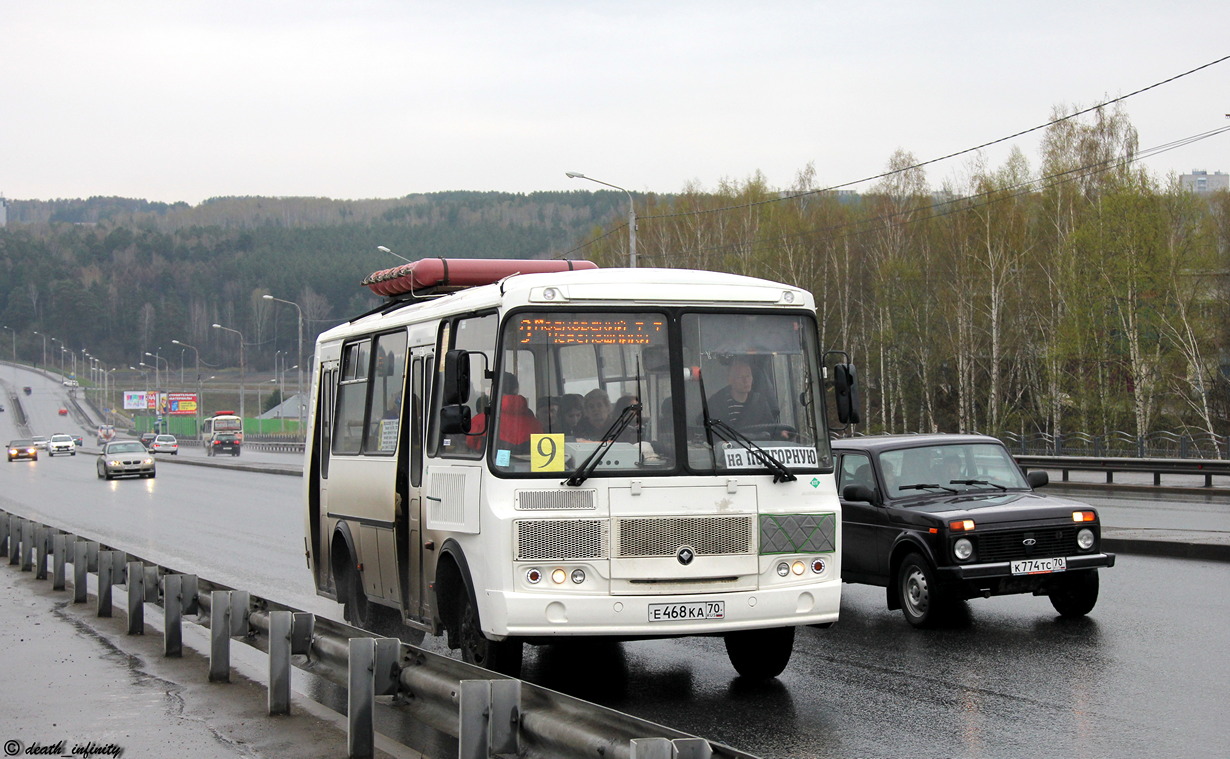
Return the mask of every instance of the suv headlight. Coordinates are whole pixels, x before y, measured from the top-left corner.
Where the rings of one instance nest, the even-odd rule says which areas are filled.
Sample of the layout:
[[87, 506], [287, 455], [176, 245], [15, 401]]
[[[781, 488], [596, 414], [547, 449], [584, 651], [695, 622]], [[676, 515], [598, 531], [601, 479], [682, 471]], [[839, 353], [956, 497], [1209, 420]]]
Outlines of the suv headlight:
[[963, 537], [956, 540], [953, 545], [954, 556], [960, 561], [965, 561], [971, 558], [973, 554], [973, 545], [970, 539]]
[[1091, 549], [1095, 542], [1095, 537], [1093, 531], [1088, 528], [1083, 528], [1077, 532], [1077, 544], [1080, 549], [1086, 551]]

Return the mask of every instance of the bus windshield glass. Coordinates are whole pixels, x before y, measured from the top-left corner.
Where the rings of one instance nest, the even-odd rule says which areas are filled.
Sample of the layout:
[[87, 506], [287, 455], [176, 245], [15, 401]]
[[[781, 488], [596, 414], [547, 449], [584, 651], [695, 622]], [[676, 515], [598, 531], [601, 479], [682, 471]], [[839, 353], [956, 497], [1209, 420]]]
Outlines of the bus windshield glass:
[[[534, 311], [511, 314], [503, 327], [492, 417], [491, 459], [496, 473], [567, 477], [576, 484], [590, 477], [629, 474], [809, 472], [832, 471], [824, 419], [814, 322], [809, 314], [666, 310], [659, 312]], [[477, 419], [471, 429], [487, 431], [486, 419]]]

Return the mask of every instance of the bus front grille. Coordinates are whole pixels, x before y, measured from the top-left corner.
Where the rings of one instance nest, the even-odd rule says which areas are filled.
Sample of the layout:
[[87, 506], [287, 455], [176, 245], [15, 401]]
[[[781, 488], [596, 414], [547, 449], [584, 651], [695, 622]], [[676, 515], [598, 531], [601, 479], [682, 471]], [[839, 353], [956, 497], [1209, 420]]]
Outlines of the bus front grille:
[[615, 519], [614, 557], [622, 558], [674, 557], [682, 546], [688, 546], [697, 556], [716, 555], [739, 555], [753, 553], [755, 517], [750, 515], [708, 517], [644, 517]]
[[608, 529], [606, 520], [518, 520], [516, 524], [514, 553], [518, 561], [604, 559], [608, 553]]

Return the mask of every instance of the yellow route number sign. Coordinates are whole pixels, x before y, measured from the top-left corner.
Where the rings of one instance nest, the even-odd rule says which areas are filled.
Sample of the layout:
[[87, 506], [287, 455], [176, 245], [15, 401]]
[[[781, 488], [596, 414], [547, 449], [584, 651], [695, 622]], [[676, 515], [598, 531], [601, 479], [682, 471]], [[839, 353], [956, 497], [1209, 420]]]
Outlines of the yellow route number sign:
[[565, 470], [565, 434], [535, 434], [531, 436], [531, 472], [560, 472]]

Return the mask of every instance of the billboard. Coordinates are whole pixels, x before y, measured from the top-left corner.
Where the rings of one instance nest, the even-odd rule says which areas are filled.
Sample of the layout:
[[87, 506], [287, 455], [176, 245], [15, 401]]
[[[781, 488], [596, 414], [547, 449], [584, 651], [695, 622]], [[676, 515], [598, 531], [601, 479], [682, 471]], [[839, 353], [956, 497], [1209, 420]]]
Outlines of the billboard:
[[165, 413], [172, 415], [196, 415], [198, 408], [198, 397], [196, 393], [165, 393], [165, 406], [160, 403], [160, 410], [165, 408]]
[[123, 408], [126, 410], [144, 410], [150, 407], [154, 394], [146, 391], [123, 391]]

